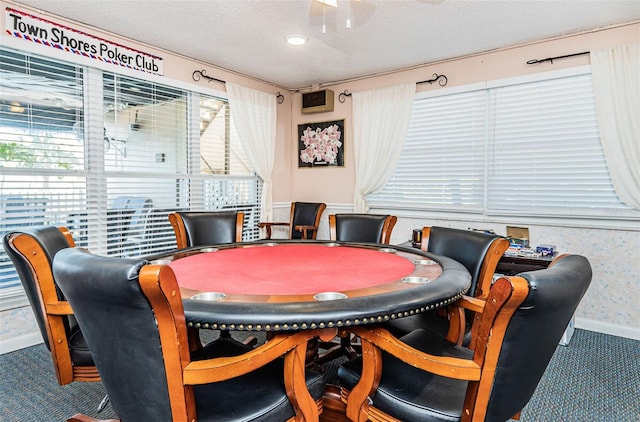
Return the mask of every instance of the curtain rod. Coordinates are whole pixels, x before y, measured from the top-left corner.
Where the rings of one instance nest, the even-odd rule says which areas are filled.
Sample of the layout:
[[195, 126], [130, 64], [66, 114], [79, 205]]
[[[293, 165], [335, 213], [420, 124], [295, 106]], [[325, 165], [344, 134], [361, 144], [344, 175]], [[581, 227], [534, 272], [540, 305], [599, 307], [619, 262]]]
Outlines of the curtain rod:
[[[440, 86], [445, 86], [448, 81], [447, 77], [444, 75], [439, 75], [436, 73], [433, 74], [433, 79], [416, 82], [416, 84], [420, 84], [427, 83], [431, 84], [437, 81]], [[345, 98], [353, 95], [347, 90], [345, 90], [339, 94], [338, 98], [341, 103], [343, 103], [347, 100]]]
[[[221, 83], [226, 84], [226, 81], [206, 75], [206, 71], [204, 70], [197, 70], [193, 72], [192, 76], [193, 80], [197, 82], [198, 81], [202, 78], [206, 79], [209, 83], [213, 81]], [[277, 101], [278, 104], [282, 104], [284, 100], [284, 96], [278, 91], [276, 95]]]
[[561, 59], [566, 58], [584, 55], [591, 53], [588, 51], [585, 52], [583, 52], [566, 55], [561, 56], [551, 57], [543, 59], [533, 59], [526, 62], [526, 64], [536, 64], [545, 62], [550, 61], [548, 62], [553, 63], [553, 60]]

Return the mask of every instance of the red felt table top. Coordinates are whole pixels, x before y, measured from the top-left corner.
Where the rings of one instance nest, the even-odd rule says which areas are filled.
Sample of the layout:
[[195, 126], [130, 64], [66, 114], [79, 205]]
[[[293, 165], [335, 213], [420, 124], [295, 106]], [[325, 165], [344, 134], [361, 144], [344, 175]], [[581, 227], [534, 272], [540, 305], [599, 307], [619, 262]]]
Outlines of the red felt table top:
[[412, 273], [415, 267], [412, 261], [392, 253], [386, 253], [379, 250], [341, 246], [334, 247], [315, 244], [281, 244], [276, 246], [259, 246], [224, 249], [214, 252], [206, 252], [175, 260], [169, 264], [173, 270], [181, 287], [196, 290], [222, 292], [226, 294], [281, 295], [313, 294], [330, 291], [344, 291], [364, 288], [396, 281]]

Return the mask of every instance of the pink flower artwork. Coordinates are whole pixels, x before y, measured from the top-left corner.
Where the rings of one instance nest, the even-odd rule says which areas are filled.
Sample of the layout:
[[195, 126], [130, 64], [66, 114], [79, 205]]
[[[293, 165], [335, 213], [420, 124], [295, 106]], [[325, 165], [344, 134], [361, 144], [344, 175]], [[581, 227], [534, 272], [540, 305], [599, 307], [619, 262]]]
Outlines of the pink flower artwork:
[[342, 138], [344, 127], [344, 121], [320, 123], [310, 125], [299, 125], [299, 165], [302, 167], [325, 166], [343, 166], [343, 145]]

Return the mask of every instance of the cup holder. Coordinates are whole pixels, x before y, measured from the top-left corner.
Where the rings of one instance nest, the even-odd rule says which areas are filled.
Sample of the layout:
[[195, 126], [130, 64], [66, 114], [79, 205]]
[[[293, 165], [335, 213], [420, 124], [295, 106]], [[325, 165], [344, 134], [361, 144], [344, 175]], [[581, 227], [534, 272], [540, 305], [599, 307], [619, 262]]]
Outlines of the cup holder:
[[409, 284], [424, 284], [430, 282], [431, 280], [425, 277], [409, 276], [401, 279], [402, 282]]
[[220, 292], [204, 292], [195, 295], [191, 297], [192, 300], [205, 301], [217, 301], [221, 300], [227, 296], [224, 293]]
[[418, 259], [414, 261], [414, 264], [419, 265], [434, 265], [438, 264], [434, 261], [429, 259]]
[[343, 299], [347, 298], [348, 296], [342, 293], [338, 292], [323, 292], [317, 294], [313, 296], [314, 299], [318, 301], [327, 301]]

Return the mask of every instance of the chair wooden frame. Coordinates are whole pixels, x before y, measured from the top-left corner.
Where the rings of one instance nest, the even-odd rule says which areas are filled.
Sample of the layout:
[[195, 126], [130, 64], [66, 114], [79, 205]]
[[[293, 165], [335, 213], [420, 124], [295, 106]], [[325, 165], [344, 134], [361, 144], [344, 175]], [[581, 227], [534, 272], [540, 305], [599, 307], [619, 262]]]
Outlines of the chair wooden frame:
[[[184, 222], [179, 213], [170, 213], [168, 216], [170, 223], [174, 231], [176, 239], [177, 249], [186, 248], [194, 245], [189, 245], [187, 231]], [[237, 212], [236, 229], [236, 233], [235, 242], [242, 242], [244, 216], [244, 212]]]
[[313, 225], [294, 225], [294, 221], [296, 202], [292, 202], [290, 210], [290, 222], [260, 222], [258, 225], [259, 228], [264, 228], [266, 235], [265, 239], [271, 239], [272, 235], [272, 228], [275, 226], [289, 227], [289, 239], [292, 239], [294, 230], [302, 232], [302, 239], [316, 239], [320, 221], [323, 213], [326, 208], [326, 204], [322, 203], [318, 203], [318, 208], [316, 213], [316, 217]]
[[387, 352], [408, 364], [430, 373], [446, 377], [469, 381], [461, 418], [462, 422], [480, 421], [484, 420], [503, 340], [511, 318], [519, 306], [527, 298], [529, 287], [526, 279], [519, 277], [498, 279], [491, 288], [486, 301], [465, 296], [453, 305], [476, 312], [482, 316], [473, 323], [477, 326], [478, 335], [473, 348], [474, 352], [472, 359], [465, 359], [432, 355], [406, 345], [383, 328], [353, 327], [349, 329], [361, 339], [363, 362], [362, 376], [358, 384], [351, 391], [341, 388], [341, 399], [346, 405], [347, 417], [352, 421], [362, 422], [368, 420], [401, 422], [369, 404], [368, 397], [374, 394], [382, 374], [382, 351]]
[[[392, 232], [394, 227], [397, 222], [397, 217], [392, 215], [388, 215], [384, 223], [379, 243], [384, 244], [389, 244], [390, 242]], [[329, 221], [330, 239], [335, 241], [337, 237], [336, 218], [335, 214], [331, 214], [333, 215], [329, 215]]]
[[[475, 298], [483, 300], [487, 299], [493, 280], [495, 270], [499, 261], [509, 246], [509, 241], [504, 238], [498, 238], [491, 243], [484, 258], [478, 278], [478, 285], [477, 283]], [[465, 312], [463, 307], [453, 305], [444, 310], [449, 321], [449, 330], [446, 338], [451, 342], [459, 345], [462, 344], [465, 332], [466, 322]], [[428, 251], [428, 241], [430, 233], [430, 227], [423, 227], [421, 241], [421, 250]], [[477, 329], [475, 324], [473, 324], [471, 333], [472, 337], [471, 346], [472, 348], [474, 343], [473, 339], [477, 336]], [[475, 313], [475, 318], [480, 318], [480, 314]]]
[[[56, 375], [57, 381], [60, 385], [65, 385], [75, 381], [86, 382], [97, 382], [101, 380], [96, 366], [75, 366], [72, 361], [65, 323], [68, 316], [73, 315], [71, 307], [67, 301], [59, 300], [52, 272], [51, 265], [41, 245], [29, 234], [16, 232], [8, 238], [8, 245], [24, 257], [30, 268], [36, 283], [48, 339], [49, 346]], [[64, 235], [70, 247], [75, 247], [75, 243], [71, 233], [66, 227], [59, 227], [60, 232]]]
[[[336, 334], [336, 328], [329, 328], [274, 335], [269, 341], [246, 353], [238, 356], [223, 357], [194, 361], [190, 360], [189, 343], [181, 295], [176, 293], [178, 286], [174, 273], [169, 267], [157, 265], [147, 265], [141, 268], [139, 275], [139, 283], [155, 314], [164, 361], [169, 394], [169, 400], [174, 422], [189, 422], [197, 420], [193, 386], [228, 380], [251, 372], [283, 356], [285, 361], [283, 376], [288, 397], [296, 413], [289, 421], [318, 421], [323, 407], [322, 399], [314, 400], [307, 389], [305, 381], [305, 367], [306, 349], [308, 341], [316, 337], [331, 338]], [[80, 413], [68, 419], [68, 422], [117, 422], [114, 420], [99, 420]]]

